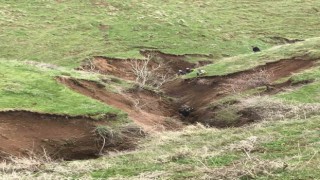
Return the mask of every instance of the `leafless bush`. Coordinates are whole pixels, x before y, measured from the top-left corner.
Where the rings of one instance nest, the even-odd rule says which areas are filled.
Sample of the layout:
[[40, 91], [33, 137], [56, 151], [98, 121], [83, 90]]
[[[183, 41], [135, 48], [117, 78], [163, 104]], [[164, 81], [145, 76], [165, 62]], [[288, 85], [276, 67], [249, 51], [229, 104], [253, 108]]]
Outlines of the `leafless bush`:
[[140, 87], [151, 86], [157, 88], [157, 89], [161, 87], [164, 83], [169, 81], [172, 77], [170, 72], [170, 68], [168, 68], [166, 64], [162, 62], [158, 63], [151, 63], [151, 59], [152, 59], [149, 55], [146, 59], [142, 60], [132, 60], [127, 62], [131, 65], [131, 70], [136, 77], [136, 82], [139, 86]]
[[84, 62], [84, 64], [77, 69], [82, 70], [83, 70], [91, 72], [95, 72], [99, 73], [99, 71], [96, 67], [95, 62], [94, 64], [94, 59], [92, 58], [87, 58]]

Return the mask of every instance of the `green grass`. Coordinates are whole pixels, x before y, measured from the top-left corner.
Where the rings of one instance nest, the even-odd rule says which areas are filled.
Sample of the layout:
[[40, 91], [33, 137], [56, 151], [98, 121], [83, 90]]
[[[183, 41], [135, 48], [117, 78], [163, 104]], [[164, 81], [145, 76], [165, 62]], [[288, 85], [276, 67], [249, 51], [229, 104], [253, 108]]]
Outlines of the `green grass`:
[[320, 97], [319, 99], [320, 93], [320, 87], [319, 89], [320, 83], [320, 66], [318, 65], [314, 67], [303, 71], [299, 73], [293, 74], [289, 79], [293, 82], [291, 83], [296, 83], [308, 81], [310, 81], [313, 83], [308, 83], [297, 88], [295, 88], [289, 91], [275, 95], [276, 98], [284, 99], [284, 100], [296, 103], [320, 103]]
[[[290, 120], [279, 122], [265, 123], [256, 127], [226, 129], [224, 130], [196, 128], [179, 132], [171, 132], [166, 134], [158, 135], [147, 141], [142, 145], [142, 149], [138, 150], [127, 155], [121, 155], [110, 158], [107, 157], [101, 160], [112, 165], [109, 169], [97, 171], [92, 174], [93, 177], [97, 178], [104, 174], [102, 177], [127, 177], [136, 176], [138, 172], [149, 172], [149, 175], [156, 171], [165, 171], [166, 178], [173, 179], [177, 178], [182, 179], [186, 176], [197, 179], [205, 174], [200, 173], [202, 168], [208, 168], [213, 169], [221, 167], [226, 167], [246, 157], [241, 151], [232, 150], [228, 147], [239, 144], [239, 141], [253, 135], [258, 138], [256, 149], [261, 149], [251, 153], [251, 156], [260, 158], [266, 160], [280, 160], [286, 162], [290, 168], [284, 171], [273, 172], [275, 176], [284, 177], [290, 177], [290, 172], [294, 173], [297, 171], [312, 173], [300, 175], [302, 178], [313, 177], [319, 177], [316, 168], [313, 166], [317, 166], [320, 160], [318, 156], [313, 156], [319, 154], [319, 124], [320, 116], [303, 120]], [[136, 167], [136, 173], [132, 173], [131, 165]], [[262, 179], [266, 175], [257, 175]]]
[[250, 0], [241, 3], [235, 0], [228, 1], [224, 0], [210, 1], [189, 1], [173, 0], [165, 3], [154, 0], [143, 1], [131, 0], [120, 1], [114, 0], [94, 0], [79, 1], [75, 0], [63, 1], [20, 0], [16, 1], [0, 1], [0, 30], [1, 34], [0, 57], [11, 59], [40, 61], [64, 66], [75, 67], [84, 59], [96, 55], [125, 58], [133, 58], [142, 56], [137, 52], [142, 48], [156, 48], [167, 53], [180, 54], [212, 54], [215, 59], [227, 56], [234, 56], [251, 52], [251, 45], [258, 45], [263, 50], [275, 45], [283, 42], [272, 37], [278, 37], [304, 39], [318, 36], [320, 25], [318, 21], [320, 2], [316, 1], [269, 1], [258, 2]]
[[[320, 59], [319, 17], [320, 1], [261, 1], [247, 0], [242, 2], [221, 0], [214, 1], [174, 0], [164, 2], [153, 0], [94, 0], [80, 1], [72, 0], [64, 1], [16, 0], [0, 2], [0, 110], [25, 110], [48, 113], [75, 115], [88, 115], [100, 117], [107, 113], [114, 113], [122, 117], [126, 116], [121, 111], [79, 94], [56, 82], [56, 76], [70, 76], [75, 78], [92, 80], [101, 82], [102, 75], [80, 72], [70, 69], [78, 66], [85, 59], [98, 55], [122, 58], [142, 58], [138, 51], [143, 48], [150, 49], [155, 48], [166, 53], [179, 54], [211, 54], [214, 64], [202, 67], [208, 72], [207, 76], [220, 76], [249, 69], [270, 62], [301, 57], [305, 60], [313, 60]], [[280, 161], [288, 164], [288, 168], [272, 169], [267, 173], [257, 173], [255, 179], [319, 179], [320, 116], [303, 119], [290, 119], [274, 122], [264, 122], [246, 127], [221, 129], [207, 128], [200, 125], [189, 126], [180, 131], [157, 133], [141, 141], [139, 148], [131, 152], [113, 153], [109, 156], [91, 160], [44, 164], [36, 174], [24, 169], [13, 173], [20, 178], [31, 179], [36, 177], [44, 179], [65, 179], [69, 178], [96, 179], [118, 178], [127, 179], [162, 179], [198, 179], [215, 176], [219, 172], [230, 170], [240, 170], [252, 163], [241, 147], [243, 143], [248, 143], [248, 138], [253, 136], [258, 138], [253, 151], [249, 153], [250, 157], [258, 158], [265, 163]], [[320, 70], [318, 66], [294, 75], [290, 78], [295, 82], [310, 80], [314, 82], [273, 97], [299, 103], [319, 103]], [[105, 87], [111, 91], [116, 91], [116, 87], [130, 87], [129, 83], [116, 79]], [[308, 40], [288, 45], [276, 46], [284, 43], [283, 39], [274, 37]], [[221, 110], [221, 119], [234, 119], [234, 114]], [[229, 97], [216, 103], [231, 104], [237, 97]], [[259, 53], [251, 53], [251, 45], [257, 45], [263, 50]], [[25, 60], [54, 64], [60, 67], [45, 64], [34, 64]], [[245, 97], [261, 90], [256, 89], [246, 92]], [[14, 174], [0, 171], [0, 176], [6, 177]], [[189, 62], [205, 59], [188, 57]], [[195, 77], [194, 72], [185, 78]], [[108, 133], [103, 126], [102, 132]]]
[[[303, 60], [316, 60], [320, 59], [320, 38], [313, 38], [302, 42], [274, 47], [258, 53], [251, 53], [237, 56], [233, 57], [220, 59], [211, 64], [200, 68], [207, 71], [207, 75], [206, 73], [205, 76], [220, 76], [229, 74], [254, 68], [260, 65], [263, 65], [269, 62], [277, 61], [283, 59], [290, 59], [302, 57]], [[185, 76], [187, 78], [191, 78], [196, 76], [196, 71]]]
[[0, 59], [0, 97], [1, 101], [0, 106], [1, 111], [12, 110], [24, 110], [48, 113], [75, 115], [91, 115], [93, 116], [98, 115], [100, 116], [107, 113], [111, 113], [120, 115], [124, 113], [119, 110], [111, 107], [85, 96], [77, 93], [71, 90], [67, 87], [57, 82], [55, 78], [60, 75], [66, 74], [67, 71], [70, 76], [81, 78], [94, 80], [99, 78], [95, 75], [88, 73], [80, 73], [66, 69], [57, 69], [41, 68], [33, 66], [25, 62], [11, 61]]
[[297, 83], [305, 81], [319, 81], [320, 79], [320, 66], [316, 66], [307, 70], [305, 70], [302, 72], [294, 74], [290, 79], [291, 79], [293, 83]]
[[305, 103], [320, 103], [320, 83], [318, 80], [317, 82], [303, 86], [299, 88], [292, 91], [287, 92], [276, 95], [276, 97], [282, 99], [294, 102]]

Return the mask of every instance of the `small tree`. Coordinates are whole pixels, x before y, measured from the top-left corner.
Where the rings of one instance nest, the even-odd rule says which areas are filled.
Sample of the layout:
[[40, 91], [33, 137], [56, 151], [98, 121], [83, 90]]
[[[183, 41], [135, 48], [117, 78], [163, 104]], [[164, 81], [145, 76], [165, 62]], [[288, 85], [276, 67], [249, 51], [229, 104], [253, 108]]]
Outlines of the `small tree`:
[[169, 81], [172, 77], [170, 72], [171, 72], [170, 68], [166, 67], [168, 66], [162, 62], [158, 63], [151, 63], [151, 59], [152, 59], [149, 55], [146, 59], [142, 60], [130, 60], [129, 63], [131, 67], [131, 70], [136, 77], [136, 82], [139, 86], [141, 88], [147, 86], [151, 86], [157, 88], [157, 89], [161, 87], [164, 83]]

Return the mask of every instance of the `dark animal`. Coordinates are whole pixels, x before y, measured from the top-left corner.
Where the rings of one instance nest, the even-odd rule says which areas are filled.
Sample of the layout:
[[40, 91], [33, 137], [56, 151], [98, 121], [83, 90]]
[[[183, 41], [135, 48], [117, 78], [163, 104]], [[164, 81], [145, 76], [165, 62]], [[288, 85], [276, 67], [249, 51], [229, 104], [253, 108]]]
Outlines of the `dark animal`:
[[257, 46], [252, 46], [253, 53], [254, 52], [260, 52], [261, 51], [260, 48], [256, 47]]
[[178, 73], [178, 75], [185, 75], [187, 73], [182, 70], [179, 70]]
[[190, 113], [195, 109], [187, 105], [184, 105], [179, 108], [179, 113], [185, 117], [189, 116], [190, 114]]

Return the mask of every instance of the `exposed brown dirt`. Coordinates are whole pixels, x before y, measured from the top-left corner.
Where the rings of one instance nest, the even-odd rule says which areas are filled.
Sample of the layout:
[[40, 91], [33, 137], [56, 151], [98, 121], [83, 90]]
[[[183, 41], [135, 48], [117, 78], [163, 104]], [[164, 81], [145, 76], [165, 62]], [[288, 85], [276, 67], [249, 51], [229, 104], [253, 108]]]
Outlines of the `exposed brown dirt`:
[[[52, 158], [71, 160], [74, 159], [84, 159], [98, 157], [99, 150], [101, 147], [100, 138], [93, 132], [97, 124], [94, 120], [86, 117], [73, 117], [60, 115], [42, 114], [33, 112], [21, 111], [8, 111], [6, 112], [0, 112], [0, 159], [10, 155], [17, 156], [43, 155], [45, 154]], [[126, 150], [134, 148], [136, 139], [141, 136], [141, 133], [132, 131], [128, 128], [123, 128], [122, 140], [115, 141], [112, 139], [107, 139], [107, 145], [104, 150]]]
[[[129, 80], [133, 80], [136, 78], [133, 72], [131, 71], [132, 67], [132, 61], [142, 61], [138, 59], [121, 59], [104, 57], [100, 56], [95, 56], [92, 60], [84, 62], [78, 69], [82, 70], [99, 72], [99, 73], [112, 75], [124, 79]], [[207, 60], [200, 61], [197, 64], [188, 62], [185, 59], [187, 55], [177, 55], [166, 54], [159, 51], [141, 51], [140, 53], [147, 57], [152, 53], [151, 60], [148, 65], [150, 69], [150, 67], [155, 67], [160, 64], [163, 66], [162, 71], [171, 75], [176, 74], [179, 69], [184, 70], [187, 68], [193, 68], [197, 66], [202, 66], [213, 62]], [[191, 55], [193, 56], [197, 56], [201, 57], [206, 55]]]
[[48, 155], [58, 158], [73, 159], [80, 159], [95, 156], [97, 153], [97, 149], [93, 132], [94, 127], [92, 123], [86, 119], [78, 117], [74, 118], [64, 116], [50, 115], [21, 111], [12, 111], [8, 112], [0, 112], [0, 124], [1, 122], [0, 137], [1, 151], [11, 155], [19, 156], [27, 155], [31, 152], [43, 154], [43, 150], [42, 147], [47, 151]]
[[[103, 85], [92, 81], [79, 80], [63, 77], [56, 79], [61, 83], [78, 92], [125, 111], [134, 122], [149, 132], [167, 130], [176, 130], [181, 128], [184, 124], [174, 119], [180, 119], [186, 122], [201, 122], [205, 123], [210, 121], [210, 125], [218, 127], [235, 126], [240, 126], [260, 119], [251, 109], [244, 109], [238, 112], [239, 118], [233, 122], [215, 121], [216, 110], [208, 107], [213, 101], [232, 93], [239, 92], [264, 85], [268, 87], [266, 93], [276, 93], [293, 84], [289, 81], [284, 83], [272, 85], [272, 82], [296, 72], [312, 67], [315, 62], [297, 59], [274, 62], [249, 70], [223, 76], [213, 77], [201, 77], [193, 79], [184, 80], [180, 79], [167, 83], [163, 88], [164, 93], [170, 97], [174, 97], [177, 101], [166, 98], [161, 94], [148, 90], [140, 88], [133, 88], [123, 92], [116, 93], [108, 91]], [[0, 114], [1, 129], [0, 134], [0, 143], [7, 145], [0, 147], [0, 151], [16, 155], [23, 155], [30, 151], [42, 153], [41, 147], [44, 147], [50, 155], [57, 158], [74, 159], [79, 159], [97, 156], [97, 152], [102, 145], [96, 142], [100, 139], [92, 132], [96, 124], [92, 121], [84, 117], [70, 117], [47, 115], [40, 115], [35, 113], [21, 112], [6, 112]], [[128, 67], [122, 60], [108, 60], [104, 58], [96, 58], [95, 69], [99, 69], [99, 71], [108, 73], [112, 72], [119, 77], [130, 79], [131, 75], [126, 72]], [[107, 144], [107, 149], [118, 150], [129, 149], [133, 147], [135, 143], [135, 139], [131, 137], [137, 137], [138, 131], [125, 129], [123, 131], [125, 135], [120, 138], [109, 140]], [[179, 107], [183, 105], [188, 105], [195, 109], [189, 116], [183, 117], [178, 113]], [[171, 64], [173, 69], [180, 67], [179, 61]], [[249, 83], [254, 77], [258, 77], [259, 82]], [[265, 75], [267, 80], [263, 79]]]
[[[192, 79], [176, 79], [165, 84], [162, 88], [166, 96], [174, 97], [175, 100], [170, 99], [161, 94], [141, 88], [133, 88], [124, 92], [115, 93], [109, 91], [101, 84], [91, 81], [60, 77], [56, 80], [75, 91], [125, 111], [134, 122], [148, 132], [180, 129], [183, 125], [178, 119], [187, 122], [206, 122], [210, 121], [210, 125], [219, 127], [240, 126], [261, 119], [255, 112], [249, 109], [238, 111], [239, 119], [233, 122], [215, 121], [215, 109], [208, 107], [212, 102], [230, 94], [265, 85], [268, 90], [264, 93], [271, 94], [277, 93], [288, 87], [293, 85], [290, 80], [280, 84], [271, 84], [277, 80], [311, 67], [315, 64], [314, 61], [308, 61], [300, 59], [291, 59], [269, 63], [252, 69], [223, 76], [209, 77], [200, 77]], [[96, 157], [101, 147], [101, 138], [93, 132], [96, 126], [107, 122], [96, 122], [88, 117], [73, 117], [58, 115], [43, 114], [23, 111], [0, 112], [0, 158], [8, 155], [25, 156], [31, 153], [40, 154], [46, 153], [53, 158], [74, 159], [82, 159]], [[113, 75], [126, 80], [134, 80], [135, 76], [130, 70], [129, 60], [114, 59], [103, 57], [95, 57], [92, 61], [85, 63], [80, 69]], [[120, 129], [119, 137], [107, 140], [106, 150], [126, 150], [134, 148], [138, 139], [145, 134], [133, 126]], [[152, 59], [150, 67], [165, 62], [171, 72], [176, 73], [179, 69], [192, 68], [198, 65], [185, 61], [186, 55], [170, 55], [155, 50], [150, 51], [144, 51], [140, 53], [146, 56], [151, 55], [158, 58]], [[186, 117], [182, 117], [177, 110], [183, 105], [187, 105], [195, 109]], [[208, 63], [204, 60], [203, 64]], [[198, 55], [202, 57], [207, 55]]]
[[[252, 78], [260, 76], [262, 72], [267, 75], [268, 82], [272, 83], [273, 82], [281, 78], [286, 77], [293, 73], [298, 72], [311, 67], [315, 64], [314, 61], [309, 61], [298, 59], [291, 60], [281, 60], [276, 62], [268, 63], [265, 65], [259, 66], [253, 69], [245, 71], [235, 73], [224, 76], [210, 77], [203, 77], [199, 78], [182, 80], [182, 79], [171, 82], [165, 85], [163, 89], [169, 96], [175, 97], [179, 99], [181, 105], [186, 104], [194, 108], [196, 110], [188, 116], [185, 121], [194, 122], [203, 122], [207, 119], [212, 118], [212, 112], [207, 108], [210, 103], [223, 97], [229, 94], [246, 90], [252, 88], [258, 87], [263, 85], [260, 83], [255, 83], [249, 84]], [[238, 124], [235, 126], [240, 126], [249, 122], [250, 117], [248, 120]], [[221, 128], [222, 126], [220, 123], [219, 125]]]
[[181, 123], [176, 122], [171, 119], [172, 117], [175, 118], [176, 112], [176, 108], [174, 104], [167, 99], [153, 92], [147, 90], [141, 89], [133, 89], [127, 92], [115, 93], [108, 91], [104, 88], [94, 82], [81, 80], [72, 79], [64, 78], [60, 78], [57, 80], [61, 83], [66, 85], [70, 88], [80, 93], [93, 98], [120, 109], [129, 114], [129, 118], [133, 120], [147, 131], [152, 131], [173, 130], [181, 128]]
[[[132, 69], [131, 65], [131, 61], [136, 61], [134, 60], [130, 60], [118, 59], [103, 57], [95, 57], [92, 61], [88, 62], [86, 62], [79, 68], [77, 69], [82, 69], [88, 71], [92, 71], [99, 72], [99, 73], [112, 75], [123, 79], [129, 80], [133, 80], [136, 78], [134, 74], [131, 70]], [[178, 72], [179, 69], [192, 68], [196, 65], [182, 60], [176, 60], [166, 61], [164, 64], [163, 62], [165, 61], [157, 61], [153, 60], [149, 62], [149, 67], [153, 66], [157, 66], [159, 63], [163, 63], [163, 64], [165, 71], [169, 72], [172, 75]], [[135, 60], [138, 61], [140, 60]]]
[[[145, 105], [154, 101], [155, 95], [149, 92], [147, 97], [145, 91], [134, 94], [113, 94], [102, 92], [97, 96], [96, 89], [94, 93], [80, 92], [119, 108], [127, 112], [131, 118], [135, 120], [140, 125], [146, 127], [154, 126], [158, 123], [164, 122], [163, 117], [177, 116], [179, 107], [183, 105], [187, 105], [195, 109], [188, 117], [182, 119], [187, 122], [203, 122], [212, 117], [212, 111], [207, 108], [210, 103], [229, 94], [244, 91], [253, 88], [263, 86], [267, 87], [266, 93], [270, 94], [279, 92], [292, 84], [289, 82], [273, 85], [273, 82], [281, 78], [286, 77], [293, 73], [312, 67], [315, 61], [308, 61], [301, 59], [291, 59], [289, 60], [282, 60], [265, 64], [252, 69], [223, 76], [211, 77], [202, 77], [184, 80], [178, 79], [165, 84], [162, 88], [166, 95], [178, 99], [174, 106], [164, 105], [161, 101], [157, 106], [151, 105]], [[126, 61], [130, 60], [109, 59], [102, 57], [98, 57], [92, 62], [97, 64], [93, 65], [101, 72], [114, 75], [123, 78], [132, 80], [134, 77], [128, 69], [130, 66]], [[156, 50], [140, 51], [145, 56], [151, 56], [160, 58], [160, 60], [168, 60], [168, 66], [174, 71], [188, 67], [193, 67], [197, 65], [184, 62], [185, 55], [168, 55]], [[239, 126], [253, 121], [253, 118], [258, 118], [250, 110], [241, 114], [241, 120], [237, 121], [237, 124], [220, 123], [216, 122], [215, 126], [221, 127], [228, 126]], [[134, 100], [140, 100], [143, 105], [142, 111], [131, 110], [134, 106]], [[95, 84], [82, 85], [87, 92]], [[84, 90], [79, 90], [79, 84], [72, 86], [68, 85], [79, 92]], [[159, 59], [151, 61], [156, 64]], [[117, 97], [114, 101], [111, 97]], [[102, 89], [97, 91], [106, 91]], [[171, 109], [169, 113], [167, 108]]]

